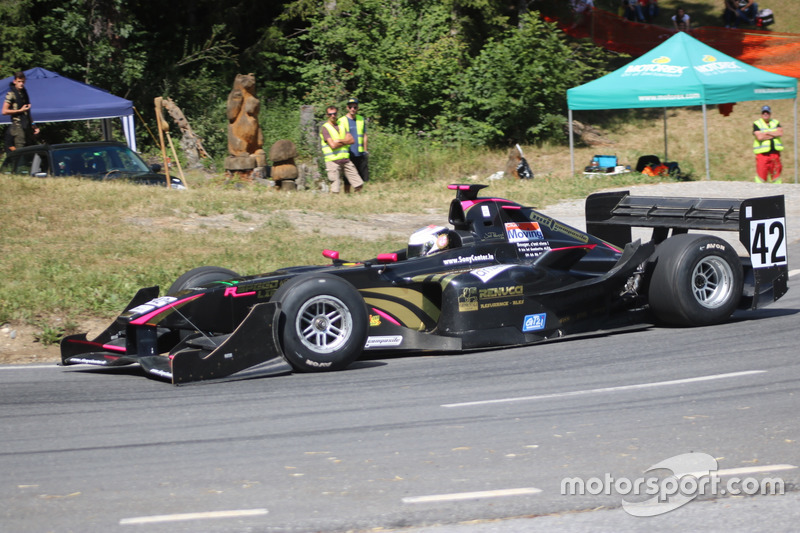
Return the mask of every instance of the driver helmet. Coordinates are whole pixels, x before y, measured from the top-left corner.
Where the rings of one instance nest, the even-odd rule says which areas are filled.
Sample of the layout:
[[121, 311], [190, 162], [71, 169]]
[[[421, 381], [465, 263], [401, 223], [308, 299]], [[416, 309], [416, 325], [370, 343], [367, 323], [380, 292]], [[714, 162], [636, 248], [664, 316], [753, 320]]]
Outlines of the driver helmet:
[[407, 250], [407, 255], [409, 258], [416, 257], [427, 256], [445, 249], [450, 246], [449, 230], [442, 226], [430, 225], [414, 232], [410, 237]]

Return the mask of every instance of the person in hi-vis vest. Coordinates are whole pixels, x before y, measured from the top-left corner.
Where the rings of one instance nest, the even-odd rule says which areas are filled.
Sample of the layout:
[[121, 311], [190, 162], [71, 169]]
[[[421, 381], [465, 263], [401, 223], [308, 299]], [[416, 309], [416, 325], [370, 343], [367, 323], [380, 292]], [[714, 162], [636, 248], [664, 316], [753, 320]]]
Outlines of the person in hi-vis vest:
[[353, 188], [354, 192], [358, 192], [362, 189], [363, 183], [354, 165], [350, 160], [348, 146], [355, 142], [353, 136], [339, 127], [337, 121], [338, 109], [334, 106], [329, 106], [326, 111], [327, 119], [320, 129], [320, 140], [328, 178], [331, 183], [330, 193], [339, 193], [341, 187], [343, 174]]
[[[349, 155], [350, 159], [354, 164], [363, 182], [369, 181], [368, 155], [368, 143], [367, 126], [365, 118], [358, 113], [359, 103], [356, 98], [350, 98], [347, 103], [347, 114], [343, 116], [339, 119], [339, 126], [344, 131], [348, 131], [356, 141], [349, 146]], [[347, 184], [345, 184], [345, 189], [347, 192]]]
[[781, 183], [782, 164], [780, 154], [784, 147], [781, 140], [783, 131], [778, 120], [772, 119], [770, 106], [763, 106], [760, 118], [753, 123], [753, 134], [755, 138], [753, 144], [753, 149], [756, 156], [756, 166], [757, 176], [754, 180], [759, 183]]

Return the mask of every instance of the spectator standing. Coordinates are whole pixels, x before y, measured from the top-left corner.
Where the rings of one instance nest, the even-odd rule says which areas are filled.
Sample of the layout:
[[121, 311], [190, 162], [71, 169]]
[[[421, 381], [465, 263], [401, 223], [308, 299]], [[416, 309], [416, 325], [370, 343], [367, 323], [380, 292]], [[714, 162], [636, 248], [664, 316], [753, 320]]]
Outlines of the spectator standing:
[[676, 11], [676, 14], [672, 17], [673, 25], [674, 29], [679, 32], [681, 31], [686, 33], [690, 33], [691, 29], [690, 16], [686, 13], [684, 9], [679, 7]]
[[8, 151], [15, 150], [35, 143], [34, 135], [38, 135], [39, 129], [32, 121], [30, 113], [31, 106], [27, 92], [25, 88], [26, 77], [24, 72], [19, 71], [14, 74], [14, 78], [10, 85], [2, 107], [2, 114], [10, 116], [11, 124], [9, 128], [9, 133], [6, 137]]
[[644, 16], [642, 10], [642, 8], [638, 0], [622, 0], [624, 9], [624, 15], [627, 20], [632, 21], [645, 22]]
[[658, 0], [640, 0], [644, 16], [647, 23], [653, 23], [658, 16], [659, 12], [658, 4]]
[[574, 17], [574, 22], [571, 28], [575, 28], [581, 24], [587, 16], [590, 16], [592, 11], [594, 8], [594, 4], [593, 0], [570, 0], [570, 7]]
[[330, 105], [326, 110], [327, 119], [320, 129], [320, 137], [327, 175], [331, 183], [330, 192], [336, 194], [340, 192], [343, 176], [354, 189], [354, 192], [358, 192], [362, 189], [363, 183], [354, 165], [350, 160], [348, 146], [355, 142], [353, 136], [339, 127], [337, 122], [338, 108]]
[[359, 104], [357, 98], [350, 98], [347, 103], [347, 114], [339, 119], [338, 124], [340, 129], [349, 133], [354, 138], [355, 142], [349, 145], [349, 157], [355, 166], [363, 182], [369, 181], [368, 155], [368, 140], [366, 120], [362, 115], [358, 114]]
[[754, 180], [758, 183], [781, 183], [782, 164], [780, 154], [783, 149], [781, 138], [783, 131], [778, 120], [772, 119], [770, 106], [762, 106], [761, 117], [753, 123], [753, 130], [754, 140], [753, 147], [756, 158], [757, 176]]

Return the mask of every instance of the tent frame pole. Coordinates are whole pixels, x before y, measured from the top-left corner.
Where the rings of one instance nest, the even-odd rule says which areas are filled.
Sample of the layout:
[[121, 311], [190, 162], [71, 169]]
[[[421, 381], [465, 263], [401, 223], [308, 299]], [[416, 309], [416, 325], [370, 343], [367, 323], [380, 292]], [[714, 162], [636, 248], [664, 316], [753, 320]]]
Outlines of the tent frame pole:
[[710, 160], [709, 155], [708, 134], [707, 111], [707, 107], [705, 103], [702, 104], [703, 117], [704, 139], [705, 156], [706, 176], [706, 180], [710, 180]]
[[663, 109], [664, 135], [664, 145], [665, 143], [664, 152], [664, 161], [665, 163], [669, 161], [668, 156], [668, 143], [667, 120], [667, 109], [665, 106]]
[[795, 174], [794, 183], [797, 184], [798, 182], [798, 109], [797, 98], [794, 98], [794, 166]]
[[568, 122], [569, 142], [570, 150], [571, 170], [571, 174], [574, 178], [575, 174], [574, 151], [573, 126], [573, 118], [572, 109], [568, 109]]

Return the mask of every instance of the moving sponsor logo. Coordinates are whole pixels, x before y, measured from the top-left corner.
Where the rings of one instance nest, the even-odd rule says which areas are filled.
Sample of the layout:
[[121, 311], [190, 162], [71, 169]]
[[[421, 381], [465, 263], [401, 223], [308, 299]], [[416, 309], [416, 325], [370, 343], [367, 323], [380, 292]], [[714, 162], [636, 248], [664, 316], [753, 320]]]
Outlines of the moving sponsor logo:
[[524, 242], [539, 241], [544, 240], [544, 236], [537, 222], [522, 222], [518, 223], [505, 223], [505, 228], [508, 241], [513, 243]]

